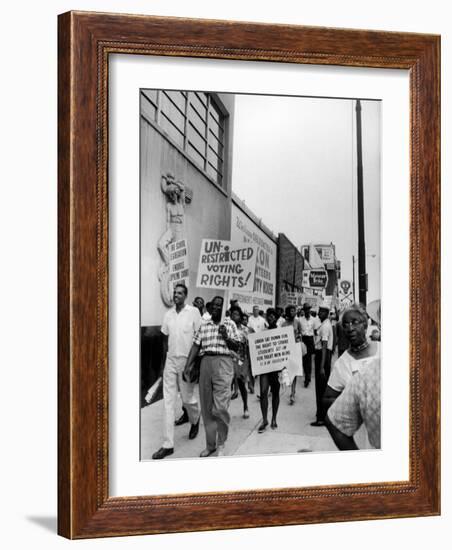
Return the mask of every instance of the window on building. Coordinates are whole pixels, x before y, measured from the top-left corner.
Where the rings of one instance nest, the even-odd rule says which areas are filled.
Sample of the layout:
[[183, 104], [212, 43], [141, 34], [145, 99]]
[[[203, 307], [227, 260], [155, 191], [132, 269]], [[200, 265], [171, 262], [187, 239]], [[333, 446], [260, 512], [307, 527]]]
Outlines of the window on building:
[[163, 90], [142, 90], [143, 104], [143, 114], [162, 129], [196, 164], [202, 170], [219, 185], [223, 187], [224, 167], [225, 117], [211, 94], [202, 92], [169, 91]]

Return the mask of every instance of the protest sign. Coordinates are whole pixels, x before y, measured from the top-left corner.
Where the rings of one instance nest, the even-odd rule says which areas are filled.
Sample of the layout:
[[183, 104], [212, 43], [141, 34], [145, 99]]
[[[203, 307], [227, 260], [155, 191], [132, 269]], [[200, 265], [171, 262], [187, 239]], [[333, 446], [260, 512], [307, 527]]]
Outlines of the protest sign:
[[189, 276], [188, 251], [186, 239], [182, 239], [170, 243], [169, 247], [170, 259], [169, 263], [170, 281], [173, 289], [176, 284], [184, 283], [188, 288]]
[[253, 376], [275, 371], [279, 371], [285, 367], [287, 368], [291, 380], [298, 375], [303, 375], [302, 364], [301, 344], [295, 342], [294, 331], [292, 326], [272, 329], [257, 333], [252, 333], [248, 335], [249, 346], [252, 372]]
[[287, 292], [283, 294], [281, 294], [281, 303], [282, 307], [287, 307], [285, 306], [291, 305], [297, 307], [301, 307], [304, 303], [304, 294], [299, 292]]
[[203, 239], [200, 250], [197, 282], [196, 286], [200, 288], [210, 288], [222, 290], [231, 289], [236, 289], [244, 291], [248, 291], [253, 289], [257, 253], [255, 245], [250, 244], [234, 245], [231, 241], [208, 239]]

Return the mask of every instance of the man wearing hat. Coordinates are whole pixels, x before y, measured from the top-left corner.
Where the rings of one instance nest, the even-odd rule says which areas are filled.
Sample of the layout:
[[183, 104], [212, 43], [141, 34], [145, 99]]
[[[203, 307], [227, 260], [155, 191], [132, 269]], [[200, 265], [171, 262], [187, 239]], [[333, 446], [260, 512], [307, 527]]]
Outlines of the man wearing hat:
[[312, 362], [312, 357], [315, 353], [314, 342], [314, 338], [317, 321], [311, 314], [311, 306], [306, 302], [303, 307], [304, 316], [300, 316], [301, 331], [303, 343], [306, 345], [307, 353], [303, 356], [304, 388], [308, 387], [311, 380]]
[[325, 426], [325, 410], [322, 404], [323, 395], [325, 391], [331, 368], [331, 358], [333, 347], [333, 331], [331, 323], [329, 319], [329, 305], [322, 303], [319, 307], [318, 316], [321, 324], [318, 329], [317, 340], [315, 344], [315, 375], [316, 405], [317, 409], [316, 416], [316, 421], [312, 422], [311, 426]]

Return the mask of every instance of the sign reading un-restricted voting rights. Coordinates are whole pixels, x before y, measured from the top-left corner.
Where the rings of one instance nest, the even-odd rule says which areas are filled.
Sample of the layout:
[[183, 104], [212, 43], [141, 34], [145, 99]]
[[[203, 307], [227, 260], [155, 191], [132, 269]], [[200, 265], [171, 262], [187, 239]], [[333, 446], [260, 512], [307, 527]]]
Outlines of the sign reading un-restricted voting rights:
[[196, 286], [200, 288], [227, 289], [236, 289], [246, 291], [252, 290], [254, 282], [254, 275], [256, 263], [256, 247], [251, 244], [241, 244], [237, 245], [230, 241], [207, 239], [203, 239], [200, 252], [198, 270], [197, 282]]
[[300, 343], [295, 343], [294, 331], [292, 326], [288, 326], [249, 334], [248, 337], [252, 372], [253, 376], [275, 371], [279, 371], [284, 368], [287, 368], [291, 381], [294, 376], [302, 375], [302, 356]]

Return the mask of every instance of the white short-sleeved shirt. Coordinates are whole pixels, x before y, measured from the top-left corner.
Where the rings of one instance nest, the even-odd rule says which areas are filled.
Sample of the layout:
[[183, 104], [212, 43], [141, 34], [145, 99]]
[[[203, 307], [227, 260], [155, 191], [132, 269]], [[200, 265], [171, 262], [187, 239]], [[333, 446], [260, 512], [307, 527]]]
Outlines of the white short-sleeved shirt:
[[331, 323], [327, 317], [321, 324], [318, 330], [318, 337], [315, 344], [316, 349], [322, 349], [322, 342], [326, 341], [328, 350], [332, 351], [333, 347], [333, 331]]
[[266, 329], [266, 322], [264, 318], [259, 315], [258, 317], [254, 317], [254, 315], [253, 315], [249, 317], [248, 322], [248, 326], [253, 329], [255, 333], [262, 331]]
[[377, 348], [376, 355], [360, 359], [355, 359], [347, 350], [342, 354], [333, 365], [328, 382], [328, 386], [329, 386], [336, 391], [342, 392], [348, 382], [353, 376], [357, 372], [364, 366], [370, 363], [376, 357], [380, 358], [380, 344], [376, 341]]
[[301, 326], [302, 334], [304, 336], [314, 336], [314, 328], [315, 330], [317, 324], [316, 322], [316, 318], [315, 318], [311, 316], [307, 318], [303, 316], [299, 318]]
[[321, 325], [321, 321], [320, 320], [317, 316], [313, 318], [314, 320], [314, 343], [316, 344], [318, 341], [319, 340], [318, 331]]
[[175, 307], [171, 308], [165, 315], [162, 323], [161, 332], [168, 337], [168, 356], [173, 357], [188, 357], [191, 348], [193, 343], [193, 339], [195, 334], [199, 328], [201, 322], [201, 318], [198, 308], [186, 304], [178, 314]]

